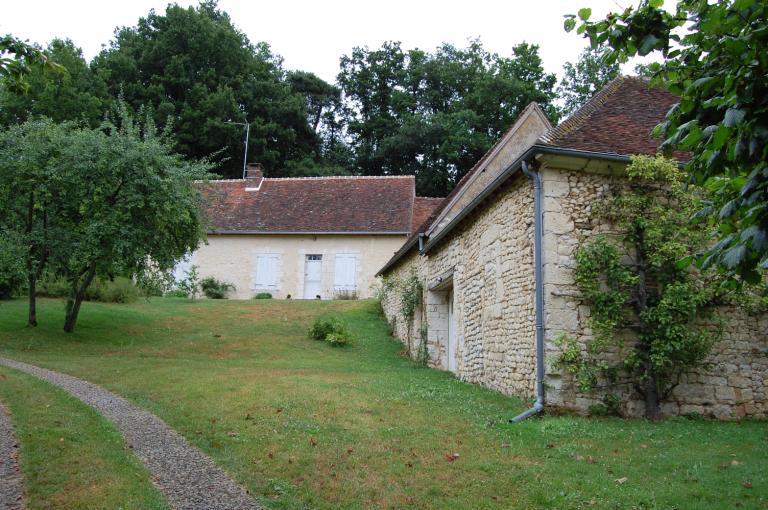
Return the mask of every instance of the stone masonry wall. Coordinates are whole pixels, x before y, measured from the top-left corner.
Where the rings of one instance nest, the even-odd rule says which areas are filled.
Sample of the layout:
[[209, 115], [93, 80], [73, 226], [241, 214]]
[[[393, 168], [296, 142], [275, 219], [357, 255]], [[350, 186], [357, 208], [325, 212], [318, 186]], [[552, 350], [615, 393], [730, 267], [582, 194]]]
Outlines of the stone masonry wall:
[[[544, 239], [545, 267], [545, 332], [547, 357], [550, 361], [559, 353], [554, 341], [562, 332], [575, 337], [584, 345], [592, 338], [589, 325], [590, 309], [581, 300], [574, 281], [575, 251], [581, 241], [607, 227], [590, 221], [591, 205], [601, 200], [617, 182], [618, 177], [602, 174], [543, 168], [545, 233]], [[753, 315], [733, 306], [719, 308], [717, 314], [726, 321], [724, 337], [714, 348], [704, 366], [684, 376], [662, 408], [663, 413], [669, 415], [692, 413], [720, 418], [768, 415], [768, 319], [765, 314]], [[548, 404], [584, 412], [600, 400], [594, 395], [580, 394], [567, 374], [560, 373], [548, 363], [546, 382]], [[630, 416], [641, 416], [645, 407], [638, 394], [627, 386], [618, 390], [622, 403], [622, 412]]]
[[[426, 256], [411, 254], [388, 273], [390, 279], [406, 278], [413, 267], [424, 285], [424, 305], [417, 312], [413, 327], [413, 352], [418, 347], [418, 333], [424, 320], [428, 327], [427, 339], [431, 365], [443, 369], [448, 367], [447, 305], [449, 291], [454, 294], [454, 320], [457, 344], [456, 357], [456, 373], [459, 378], [510, 394], [532, 397], [534, 393], [535, 349], [532, 196], [532, 182], [520, 174], [511, 179], [486, 204], [464, 221], [464, 225], [451, 234], [450, 239], [435, 248]], [[383, 302], [384, 311], [390, 322], [396, 316], [395, 335], [406, 339], [407, 329], [399, 313], [399, 296], [392, 291]], [[452, 272], [452, 287], [429, 292], [429, 285]]]

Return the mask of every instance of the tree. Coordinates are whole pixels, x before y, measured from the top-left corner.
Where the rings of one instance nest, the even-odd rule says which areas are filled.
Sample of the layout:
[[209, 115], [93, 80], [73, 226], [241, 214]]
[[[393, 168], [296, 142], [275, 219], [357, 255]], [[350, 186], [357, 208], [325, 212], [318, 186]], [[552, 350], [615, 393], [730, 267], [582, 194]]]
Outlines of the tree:
[[[758, 282], [762, 278], [760, 270], [768, 268], [768, 87], [768, 58], [763, 50], [768, 44], [768, 4], [751, 0], [678, 0], [674, 14], [663, 10], [661, 0], [645, 0], [636, 8], [629, 8], [619, 14], [609, 14], [605, 20], [590, 22], [591, 9], [585, 8], [577, 13], [582, 22], [577, 31], [590, 39], [593, 47], [602, 46], [610, 48], [609, 59], [622, 62], [633, 56], [659, 52], [665, 60], [653, 66], [655, 83], [661, 83], [681, 99], [656, 130], [665, 137], [664, 146], [690, 152], [686, 167], [692, 182], [710, 188], [712, 198], [699, 212], [719, 227], [719, 242], [709, 247], [698, 261], [702, 267], [718, 264], [728, 272], [750, 282]], [[566, 30], [572, 30], [576, 25], [575, 15], [566, 19]]]
[[47, 47], [46, 54], [60, 66], [60, 72], [53, 73], [41, 66], [31, 68], [26, 79], [28, 87], [25, 93], [19, 94], [4, 81], [0, 83], [0, 125], [9, 125], [23, 122], [31, 116], [44, 116], [59, 122], [70, 120], [81, 121], [92, 127], [98, 126], [108, 109], [111, 102], [105, 84], [94, 76], [82, 55], [82, 51], [69, 40], [54, 39]]
[[637, 156], [627, 168], [628, 184], [615, 192], [596, 209], [600, 224], [611, 224], [619, 233], [613, 236], [599, 235], [584, 243], [577, 249], [576, 283], [591, 308], [590, 326], [595, 334], [583, 354], [574, 339], [560, 338], [565, 347], [558, 361], [575, 375], [582, 391], [594, 391], [601, 379], [607, 381], [610, 390], [616, 384], [629, 383], [645, 400], [645, 417], [652, 419], [659, 418], [660, 402], [667, 398], [679, 381], [680, 375], [702, 363], [719, 334], [700, 321], [722, 297], [720, 282], [715, 275], [681, 267], [679, 260], [683, 257], [692, 257], [708, 239], [708, 232], [688, 220], [699, 206], [700, 193], [685, 186], [685, 175], [673, 160]]
[[531, 101], [539, 101], [555, 120], [557, 114], [553, 105], [555, 76], [544, 73], [537, 46], [523, 43], [514, 48], [512, 57], [506, 58], [487, 52], [476, 39], [463, 49], [445, 43], [432, 54], [416, 49], [403, 52], [399, 43], [387, 42], [380, 49], [357, 48], [341, 58], [341, 71], [337, 78], [346, 102], [345, 120], [358, 171], [365, 175], [392, 174], [416, 174], [418, 193], [443, 197], [509, 127], [523, 108]]
[[224, 121], [251, 122], [249, 158], [263, 164], [268, 175], [281, 176], [287, 161], [301, 159], [317, 151], [317, 138], [309, 125], [305, 97], [292, 91], [285, 79], [281, 60], [265, 43], [253, 44], [235, 27], [227, 14], [219, 10], [215, 1], [203, 1], [196, 7], [183, 8], [175, 4], [169, 4], [163, 15], [152, 11], [134, 27], [121, 28], [110, 46], [94, 59], [92, 66], [97, 75], [106, 82], [112, 95], [121, 95], [135, 110], [144, 104], [151, 109], [159, 126], [172, 125], [176, 150], [189, 157], [198, 158], [216, 155], [222, 175], [239, 178], [242, 171], [242, 129]]
[[30, 89], [26, 79], [34, 67], [42, 67], [55, 72], [61, 71], [59, 65], [50, 60], [46, 54], [37, 47], [29, 44], [8, 34], [0, 38], [0, 80], [6, 83], [6, 87], [17, 93], [24, 93]]
[[563, 107], [560, 112], [563, 117], [570, 115], [584, 104], [620, 73], [619, 63], [606, 61], [605, 50], [598, 48], [587, 48], [581, 54], [576, 64], [568, 62], [564, 63], [564, 76], [558, 88], [558, 96], [563, 102]]
[[[26, 281], [29, 301], [28, 326], [37, 326], [36, 305], [36, 284], [47, 266], [52, 250], [58, 249], [61, 239], [67, 235], [65, 227], [56, 219], [60, 218], [61, 194], [59, 160], [61, 152], [67, 143], [66, 133], [72, 126], [58, 125], [46, 119], [29, 121], [20, 125], [14, 125], [0, 133], [0, 204], [3, 214], [0, 218], [0, 230], [6, 245], [3, 249], [21, 256], [24, 277]], [[6, 264], [4, 271], [13, 274], [12, 269], [19, 270], [19, 264]]]
[[135, 121], [121, 102], [112, 119], [97, 129], [54, 124], [48, 120], [29, 121], [19, 126], [14, 126], [0, 134], [0, 207], [14, 214], [4, 217], [2, 227], [24, 243], [30, 290], [30, 317], [33, 313], [35, 284], [43, 268], [67, 280], [70, 291], [66, 306], [65, 331], [73, 332], [87, 288], [97, 276], [108, 279], [120, 275], [140, 277], [146, 273], [170, 270], [181, 257], [197, 248], [204, 234], [199, 215], [199, 195], [191, 179], [205, 177], [210, 164], [185, 161], [171, 151], [166, 135], [158, 133], [151, 120]]

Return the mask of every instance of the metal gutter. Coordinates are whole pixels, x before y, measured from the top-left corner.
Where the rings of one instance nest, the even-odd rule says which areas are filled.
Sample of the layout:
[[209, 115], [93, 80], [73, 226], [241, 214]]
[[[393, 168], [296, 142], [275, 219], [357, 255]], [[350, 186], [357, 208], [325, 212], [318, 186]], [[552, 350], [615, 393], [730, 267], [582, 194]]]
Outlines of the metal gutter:
[[523, 160], [521, 164], [521, 169], [524, 174], [532, 179], [534, 187], [534, 269], [535, 283], [535, 322], [536, 332], [535, 336], [536, 346], [536, 400], [531, 408], [513, 418], [511, 422], [519, 422], [543, 410], [545, 402], [544, 379], [545, 374], [544, 359], [544, 318], [543, 265], [543, 214], [542, 210], [543, 192], [541, 173], [531, 169], [527, 161]]

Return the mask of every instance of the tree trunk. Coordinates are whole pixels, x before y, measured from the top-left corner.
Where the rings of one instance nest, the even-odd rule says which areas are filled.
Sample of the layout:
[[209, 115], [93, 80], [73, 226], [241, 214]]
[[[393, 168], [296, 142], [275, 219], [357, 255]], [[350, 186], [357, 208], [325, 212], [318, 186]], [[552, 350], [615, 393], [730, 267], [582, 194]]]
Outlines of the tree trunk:
[[650, 360], [649, 354], [644, 362], [644, 370], [646, 377], [643, 383], [644, 394], [645, 398], [645, 418], [652, 420], [658, 420], [660, 417], [660, 396], [658, 390], [657, 378]]
[[66, 306], [66, 311], [64, 328], [64, 332], [71, 333], [74, 331], [78, 317], [82, 302], [84, 300], [85, 292], [95, 277], [95, 267], [91, 267], [85, 276], [81, 283], [78, 277], [71, 282], [72, 288]]
[[[657, 376], [650, 357], [651, 347], [641, 337], [641, 343], [638, 348], [641, 352], [641, 357], [643, 361], [642, 375], [643, 379], [642, 386], [645, 403], [645, 418], [656, 421], [660, 416], [660, 399]], [[636, 310], [640, 324], [640, 336], [644, 335], [648, 329], [642, 318], [642, 314], [648, 309], [648, 296], [644, 237], [644, 231], [636, 232], [635, 248], [636, 252], [638, 282], [636, 288]]]
[[28, 266], [28, 299], [29, 303], [28, 308], [28, 327], [37, 327], [36, 306], [36, 278], [34, 272], [30, 270]]

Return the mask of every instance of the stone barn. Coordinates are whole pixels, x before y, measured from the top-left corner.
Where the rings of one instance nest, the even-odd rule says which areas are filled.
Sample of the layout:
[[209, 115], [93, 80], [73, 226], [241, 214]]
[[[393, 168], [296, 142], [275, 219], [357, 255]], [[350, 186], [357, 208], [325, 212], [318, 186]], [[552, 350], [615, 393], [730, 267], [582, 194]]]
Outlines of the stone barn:
[[[612, 82], [570, 118], [554, 128], [535, 103], [528, 106], [513, 125], [379, 271], [386, 281], [416, 276], [423, 285], [423, 301], [409, 325], [402, 318], [399, 295], [394, 290], [385, 293], [382, 306], [397, 335], [412, 344], [414, 353], [424, 348], [432, 366], [454, 372], [458, 378], [506, 393], [537, 400], [537, 404], [584, 412], [597, 401], [594, 395], [578, 393], [570, 376], [550, 363], [560, 352], [555, 340], [564, 333], [585, 341], [590, 338], [589, 307], [582, 302], [574, 280], [575, 254], [578, 244], [597, 230], [590, 214], [591, 206], [608, 193], [634, 154], [656, 155], [659, 142], [649, 134], [677, 99], [663, 90], [652, 88], [641, 78], [621, 77]], [[716, 345], [705, 367], [686, 375], [661, 408], [664, 415], [693, 413], [721, 418], [768, 415], [768, 317], [727, 306], [720, 311], [727, 319], [724, 338]], [[638, 394], [627, 388], [621, 396], [622, 413], [629, 416], [643, 415], [644, 405]]]

